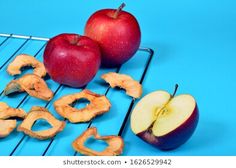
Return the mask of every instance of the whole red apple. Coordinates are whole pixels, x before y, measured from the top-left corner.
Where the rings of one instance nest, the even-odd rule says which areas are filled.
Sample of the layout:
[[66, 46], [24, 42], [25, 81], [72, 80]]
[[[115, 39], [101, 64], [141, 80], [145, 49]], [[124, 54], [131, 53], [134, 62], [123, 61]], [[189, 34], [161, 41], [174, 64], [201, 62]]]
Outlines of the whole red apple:
[[99, 43], [101, 49], [102, 55], [102, 65], [108, 67], [114, 67], [118, 66], [122, 64], [128, 60], [135, 54], [138, 49], [140, 44], [141, 34], [139, 25], [135, 17], [131, 14], [125, 11], [121, 11], [125, 4], [122, 4], [118, 9], [106, 9], [100, 10], [94, 13], [89, 19], [86, 24], [85, 31], [85, 35], [91, 38]]
[[100, 66], [101, 61], [101, 57], [100, 50], [98, 44], [91, 39], [85, 36], [81, 36], [77, 34], [60, 34], [50, 39], [46, 46], [44, 53], [44, 64], [47, 71], [51, 78], [58, 83], [68, 85], [74, 87], [81, 87], [87, 84], [94, 77]]

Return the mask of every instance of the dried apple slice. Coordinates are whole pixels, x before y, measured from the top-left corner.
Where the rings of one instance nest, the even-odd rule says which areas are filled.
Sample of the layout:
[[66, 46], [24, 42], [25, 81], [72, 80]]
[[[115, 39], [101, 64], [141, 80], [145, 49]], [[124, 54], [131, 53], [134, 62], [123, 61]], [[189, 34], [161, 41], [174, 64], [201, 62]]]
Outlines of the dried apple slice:
[[109, 83], [112, 88], [117, 87], [119, 87], [126, 90], [126, 94], [134, 98], [140, 98], [142, 94], [142, 86], [139, 82], [134, 80], [134, 79], [129, 76], [124, 74], [119, 74], [114, 72], [111, 72], [104, 74], [100, 77], [103, 79], [108, 83]]
[[[74, 94], [64, 96], [54, 102], [54, 106], [58, 114], [59, 114], [73, 123], [82, 122], [86, 122], [97, 116], [109, 111], [111, 105], [109, 101], [106, 97], [107, 96], [97, 94], [85, 89], [82, 92]], [[86, 99], [90, 101], [90, 102], [86, 107], [81, 109], [77, 109], [69, 105], [80, 99]]]
[[48, 87], [46, 83], [43, 79], [36, 75], [32, 74], [27, 74], [16, 80], [12, 80], [6, 87], [4, 91], [5, 95], [8, 95], [12, 93], [19, 92], [26, 92], [31, 96], [48, 101], [52, 99], [53, 95], [53, 93]]
[[44, 77], [46, 74], [46, 70], [44, 66], [44, 64], [39, 61], [34, 57], [26, 54], [21, 54], [17, 56], [16, 56], [14, 60], [9, 64], [7, 68], [7, 72], [11, 75], [16, 75], [21, 74], [21, 68], [28, 66], [32, 66], [34, 69], [34, 70], [33, 74], [38, 75], [40, 77]]
[[22, 109], [17, 109], [10, 107], [5, 103], [4, 102], [0, 102], [0, 119], [7, 119], [12, 117], [25, 118], [25, 116], [28, 114]]
[[1, 120], [0, 118], [0, 138], [6, 137], [7, 136], [15, 129], [17, 121], [15, 120]]
[[[97, 129], [94, 127], [90, 127], [92, 128], [89, 128], [84, 132], [75, 140], [73, 141], [72, 145], [75, 150], [80, 153], [85, 155], [92, 156], [114, 156], [122, 154], [124, 146], [124, 142], [122, 138], [119, 136], [109, 135], [111, 136], [101, 136], [97, 133]], [[99, 152], [86, 147], [84, 144], [89, 137], [94, 136], [95, 139], [100, 140], [104, 140], [108, 145], [103, 151]]]
[[[34, 106], [27, 115], [26, 117], [16, 130], [21, 131], [30, 136], [41, 140], [48, 139], [55, 136], [57, 133], [63, 130], [65, 126], [65, 122], [63, 121], [58, 120], [46, 109], [42, 107]], [[47, 121], [52, 127], [52, 128], [45, 130], [36, 131], [32, 131], [32, 127], [36, 120], [40, 120], [38, 119], [43, 119]]]

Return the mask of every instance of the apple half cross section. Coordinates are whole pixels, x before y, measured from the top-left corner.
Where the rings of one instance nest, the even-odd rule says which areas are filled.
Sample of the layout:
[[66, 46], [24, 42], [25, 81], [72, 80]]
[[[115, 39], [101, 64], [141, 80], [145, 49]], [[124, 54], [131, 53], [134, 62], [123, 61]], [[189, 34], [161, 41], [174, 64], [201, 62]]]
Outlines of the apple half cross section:
[[180, 95], [175, 97], [164, 91], [156, 91], [147, 95], [142, 99], [138, 103], [132, 112], [131, 117], [131, 128], [134, 133], [139, 137], [145, 141], [149, 143], [162, 150], [168, 150], [176, 148], [186, 142], [191, 136], [196, 128], [198, 121], [199, 117], [198, 108], [194, 98], [191, 95], [185, 94]]

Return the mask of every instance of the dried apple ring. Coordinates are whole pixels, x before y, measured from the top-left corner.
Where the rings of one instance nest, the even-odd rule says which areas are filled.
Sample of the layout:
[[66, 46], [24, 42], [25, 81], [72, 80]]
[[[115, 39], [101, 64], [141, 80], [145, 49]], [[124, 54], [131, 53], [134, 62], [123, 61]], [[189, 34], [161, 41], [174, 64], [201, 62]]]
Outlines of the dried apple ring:
[[0, 102], [0, 119], [7, 119], [12, 117], [25, 118], [25, 116], [28, 114], [22, 109], [16, 109], [9, 106], [5, 103], [4, 102]]
[[[80, 153], [85, 155], [92, 156], [114, 156], [122, 154], [124, 146], [124, 142], [122, 138], [119, 136], [109, 135], [111, 136], [101, 136], [97, 133], [97, 129], [94, 127], [90, 127], [92, 128], [89, 128], [84, 132], [75, 140], [73, 141], [72, 145], [75, 150]], [[84, 144], [88, 138], [92, 137], [91, 136], [98, 140], [104, 140], [108, 145], [103, 151], [99, 152], [86, 147]]]
[[46, 74], [46, 70], [44, 66], [44, 64], [39, 61], [34, 57], [26, 54], [22, 54], [17, 56], [16, 56], [14, 60], [8, 65], [7, 72], [11, 75], [16, 75], [21, 74], [21, 68], [28, 66], [32, 66], [34, 69], [33, 74], [38, 75], [40, 77], [44, 77]]
[[[58, 132], [61, 132], [64, 128], [65, 126], [65, 122], [63, 121], [57, 120], [47, 109], [42, 107], [34, 106], [27, 115], [26, 117], [16, 130], [21, 131], [30, 136], [41, 140], [48, 139], [55, 136]], [[36, 131], [32, 131], [32, 127], [36, 120], [40, 120], [38, 119], [44, 119], [53, 127], [46, 130]]]
[[119, 87], [126, 90], [126, 94], [134, 98], [140, 98], [142, 94], [142, 86], [139, 82], [134, 80], [134, 79], [129, 76], [124, 74], [119, 74], [114, 72], [111, 72], [104, 74], [100, 77], [103, 79], [108, 83], [109, 83], [112, 88], [117, 87]]
[[8, 95], [12, 93], [19, 92], [26, 92], [31, 96], [48, 101], [52, 99], [53, 95], [53, 93], [48, 87], [46, 83], [43, 79], [36, 75], [32, 74], [27, 74], [16, 80], [12, 80], [6, 87], [4, 91], [5, 95]]
[[[85, 89], [82, 92], [74, 94], [64, 96], [54, 102], [54, 106], [58, 114], [59, 114], [73, 123], [82, 122], [86, 122], [97, 116], [109, 111], [111, 105], [109, 101], [106, 97], [107, 96], [97, 94]], [[90, 102], [86, 107], [81, 109], [77, 109], [73, 107], [69, 106], [78, 99], [86, 99], [90, 101]]]
[[15, 129], [17, 121], [15, 120], [1, 120], [0, 118], [0, 138], [6, 137], [7, 136]]

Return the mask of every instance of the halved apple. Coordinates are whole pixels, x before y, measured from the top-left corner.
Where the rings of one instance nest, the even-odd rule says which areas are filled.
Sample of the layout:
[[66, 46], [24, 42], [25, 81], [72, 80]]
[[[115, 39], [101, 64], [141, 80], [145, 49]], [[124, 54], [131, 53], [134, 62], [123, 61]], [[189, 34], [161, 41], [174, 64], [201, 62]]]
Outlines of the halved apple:
[[[175, 93], [172, 95], [164, 91], [156, 91], [147, 95], [138, 102], [131, 115], [131, 128], [134, 133], [139, 137], [145, 141], [149, 143], [162, 150], [168, 150], [176, 148], [186, 142], [190, 138], [194, 131], [197, 125], [199, 117], [198, 108], [195, 99], [191, 95], [185, 94], [174, 97]], [[176, 92], [178, 85], [175, 91]]]

